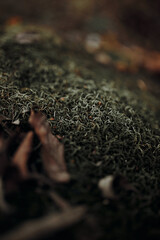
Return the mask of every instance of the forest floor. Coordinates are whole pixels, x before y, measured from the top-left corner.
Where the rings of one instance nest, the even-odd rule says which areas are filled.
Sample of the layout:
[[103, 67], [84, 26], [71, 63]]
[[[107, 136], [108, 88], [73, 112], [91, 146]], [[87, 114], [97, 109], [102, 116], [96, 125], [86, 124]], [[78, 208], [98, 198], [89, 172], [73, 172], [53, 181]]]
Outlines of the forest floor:
[[[159, 58], [159, 54], [135, 46], [129, 47], [119, 42], [115, 34], [111, 33], [102, 36], [95, 34], [82, 35], [77, 33], [58, 35], [51, 30], [42, 27], [21, 25], [16, 19], [12, 21], [0, 31], [0, 111], [1, 139], [0, 143], [1, 157], [2, 194], [5, 199], [1, 199], [0, 223], [1, 239], [51, 239], [54, 234], [54, 239], [74, 239], [78, 240], [91, 239], [147, 239], [159, 239], [160, 211], [159, 207], [160, 195], [160, 180], [159, 176], [160, 166], [160, 136], [159, 119], [160, 115], [159, 92], [159, 63], [155, 66], [154, 57]], [[45, 114], [52, 133], [64, 146], [64, 154], [70, 181], [62, 183], [45, 171], [43, 163], [43, 142], [36, 129], [28, 120], [30, 116], [31, 110]], [[20, 146], [24, 150], [21, 144], [31, 130], [34, 134], [33, 145], [29, 155], [24, 161], [28, 172], [26, 178], [19, 163], [15, 163], [15, 156]], [[109, 177], [102, 189], [99, 181], [105, 177]], [[15, 174], [15, 166], [22, 176], [18, 180]], [[32, 177], [37, 173], [38, 180]], [[8, 163], [3, 167], [4, 160]], [[45, 216], [51, 216], [50, 220]]]

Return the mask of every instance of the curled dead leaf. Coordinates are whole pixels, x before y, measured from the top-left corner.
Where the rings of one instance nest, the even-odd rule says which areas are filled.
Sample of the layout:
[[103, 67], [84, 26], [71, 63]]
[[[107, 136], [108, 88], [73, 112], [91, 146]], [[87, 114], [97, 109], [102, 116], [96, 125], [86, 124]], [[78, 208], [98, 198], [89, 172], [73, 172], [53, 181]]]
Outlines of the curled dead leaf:
[[36, 113], [32, 110], [29, 120], [29, 122], [35, 131], [35, 132], [39, 138], [42, 144], [42, 156], [44, 168], [48, 176], [53, 180], [59, 182], [67, 182], [70, 180], [70, 176], [67, 170], [64, 158], [64, 148], [63, 144], [59, 142], [57, 138], [52, 134], [48, 123], [45, 116], [41, 113]]

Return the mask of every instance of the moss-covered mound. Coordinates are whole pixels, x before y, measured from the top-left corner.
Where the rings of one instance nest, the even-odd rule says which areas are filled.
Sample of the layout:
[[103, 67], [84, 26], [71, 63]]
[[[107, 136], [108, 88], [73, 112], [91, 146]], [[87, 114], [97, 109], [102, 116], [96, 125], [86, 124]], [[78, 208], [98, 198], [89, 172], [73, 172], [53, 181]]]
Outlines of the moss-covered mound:
[[[45, 113], [51, 125], [54, 134], [62, 136], [65, 147], [65, 156], [69, 171], [72, 177], [71, 182], [66, 185], [57, 186], [57, 191], [73, 205], [84, 204], [88, 206], [88, 216], [86, 221], [67, 231], [68, 236], [72, 239], [83, 239], [85, 234], [92, 239], [97, 233], [97, 238], [104, 239], [133, 239], [142, 237], [146, 239], [159, 239], [160, 212], [159, 206], [160, 198], [160, 133], [158, 119], [152, 109], [155, 105], [155, 100], [150, 97], [148, 102], [144, 102], [141, 96], [128, 90], [124, 87], [125, 79], [132, 77], [116, 73], [111, 69], [105, 69], [95, 64], [88, 55], [80, 47], [74, 48], [61, 43], [57, 37], [47, 32], [38, 29], [36, 33], [31, 29], [11, 29], [1, 32], [0, 41], [0, 114], [6, 117], [12, 122], [19, 120], [22, 127], [26, 124], [31, 108], [35, 108]], [[109, 201], [104, 200], [97, 185], [100, 178], [111, 174], [122, 174], [138, 190], [134, 192], [121, 191], [118, 199]], [[36, 198], [31, 198], [29, 203], [25, 203], [25, 198], [21, 196], [18, 201], [22, 202], [19, 206], [27, 210], [17, 216], [19, 222], [23, 219], [37, 216], [37, 212], [28, 210], [40, 205], [39, 209], [44, 208], [46, 212], [52, 209], [51, 203], [45, 204], [41, 198], [42, 203]], [[7, 229], [15, 225], [14, 216], [7, 217], [2, 214], [0, 225]], [[91, 236], [91, 223], [91, 219], [96, 222]], [[35, 158], [35, 162], [40, 160]]]

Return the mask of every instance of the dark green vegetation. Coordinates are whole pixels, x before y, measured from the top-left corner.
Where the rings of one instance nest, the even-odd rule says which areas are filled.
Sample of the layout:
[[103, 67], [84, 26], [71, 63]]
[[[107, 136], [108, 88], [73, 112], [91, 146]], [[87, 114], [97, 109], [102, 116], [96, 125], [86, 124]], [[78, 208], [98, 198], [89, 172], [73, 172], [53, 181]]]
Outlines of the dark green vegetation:
[[[64, 136], [63, 141], [65, 148], [65, 159], [72, 178], [70, 183], [66, 185], [55, 185], [56, 190], [73, 205], [84, 204], [88, 206], [88, 215], [84, 222], [65, 232], [65, 237], [83, 240], [85, 235], [90, 239], [97, 235], [101, 239], [138, 239], [142, 238], [147, 239], [159, 239], [160, 211], [159, 207], [160, 197], [160, 133], [158, 119], [159, 114], [156, 110], [156, 100], [151, 96], [146, 96], [137, 90], [133, 91], [127, 89], [124, 85], [131, 81], [135, 81], [139, 76], [131, 76], [116, 72], [112, 69], [106, 69], [96, 64], [82, 49], [71, 47], [61, 43], [56, 36], [38, 29], [39, 40], [26, 44], [19, 44], [16, 39], [16, 34], [27, 30], [13, 28], [0, 34], [0, 114], [8, 118], [13, 122], [19, 118], [20, 126], [10, 124], [9, 128], [16, 130], [20, 128], [27, 131], [27, 122], [31, 108], [37, 109], [45, 113], [51, 125], [54, 134]], [[57, 211], [53, 203], [45, 195], [34, 193], [35, 186], [24, 183], [21, 191], [9, 199], [10, 203], [17, 206], [17, 212], [9, 217], [1, 213], [1, 220], [0, 225], [4, 232], [24, 220], [39, 216], [50, 211]], [[105, 204], [97, 185], [99, 179], [109, 174], [121, 174], [126, 177], [131, 184], [137, 188], [138, 192], [131, 192], [121, 191], [118, 200], [112, 200]], [[39, 167], [41, 161], [35, 153], [33, 165]]]

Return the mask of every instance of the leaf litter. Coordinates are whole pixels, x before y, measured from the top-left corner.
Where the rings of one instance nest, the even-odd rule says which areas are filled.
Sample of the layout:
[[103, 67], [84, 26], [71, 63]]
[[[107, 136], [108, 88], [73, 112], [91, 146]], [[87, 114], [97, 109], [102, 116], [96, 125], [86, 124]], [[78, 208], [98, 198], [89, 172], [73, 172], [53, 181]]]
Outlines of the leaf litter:
[[[59, 230], [59, 229], [63, 229], [73, 224], [82, 219], [86, 211], [86, 208], [82, 206], [76, 207], [72, 207], [52, 189], [48, 194], [53, 201], [62, 209], [62, 212], [57, 214], [51, 214], [40, 219], [34, 221], [30, 221], [25, 223], [21, 226], [7, 234], [1, 237], [4, 239], [14, 239], [18, 240], [27, 239], [39, 239], [49, 234]], [[44, 177], [37, 173], [33, 173], [29, 172], [28, 165], [29, 156], [31, 155], [32, 151], [33, 135], [34, 135], [33, 131], [29, 131], [26, 135], [13, 156], [10, 163], [6, 158], [8, 149], [6, 147], [6, 152], [4, 152], [4, 142], [3, 138], [1, 139], [0, 150], [2, 156], [1, 161], [1, 177], [5, 176], [4, 180], [4, 184], [5, 188], [3, 190], [3, 183], [1, 178], [0, 185], [0, 191], [1, 195], [0, 200], [0, 207], [4, 212], [8, 212], [12, 210], [10, 206], [6, 204], [5, 198], [5, 194], [7, 194], [7, 181], [11, 182], [9, 191], [15, 191], [15, 185], [20, 183], [20, 182], [30, 178], [33, 178], [40, 181], [39, 184], [47, 184], [48, 186], [52, 186], [51, 182], [46, 180]], [[69, 175], [67, 172], [65, 163], [64, 158], [64, 149], [63, 144], [59, 142], [57, 138], [53, 136], [51, 132], [45, 116], [40, 113], [41, 112], [36, 113], [32, 110], [30, 115], [29, 122], [38, 136], [42, 144], [42, 154], [43, 164], [46, 172], [50, 179], [60, 183], [69, 182]], [[18, 180], [13, 175], [9, 176], [9, 180], [5, 175], [5, 169], [7, 173], [8, 168], [16, 168], [17, 172]], [[4, 168], [4, 163], [6, 165]]]

